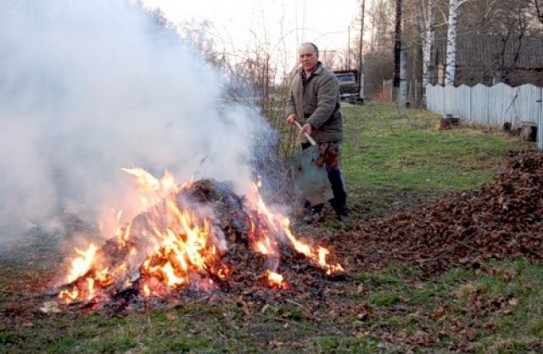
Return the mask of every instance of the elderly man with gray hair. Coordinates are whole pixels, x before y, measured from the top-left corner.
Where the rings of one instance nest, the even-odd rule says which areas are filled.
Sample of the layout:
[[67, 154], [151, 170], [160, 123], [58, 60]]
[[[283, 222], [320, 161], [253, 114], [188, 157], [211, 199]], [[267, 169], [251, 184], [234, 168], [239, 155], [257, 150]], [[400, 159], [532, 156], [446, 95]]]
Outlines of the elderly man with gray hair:
[[[341, 143], [343, 139], [343, 133], [342, 116], [340, 110], [340, 95], [338, 83], [334, 73], [323, 65], [319, 60], [319, 54], [317, 46], [312, 43], [305, 43], [300, 46], [299, 51], [300, 68], [292, 80], [290, 95], [287, 108], [287, 123], [294, 124], [297, 120], [302, 126], [301, 135], [308, 134], [318, 143], [321, 158], [323, 159], [334, 196], [329, 202], [340, 220], [344, 222], [350, 221], [349, 210], [346, 203], [347, 198], [346, 187], [341, 169]], [[307, 212], [303, 219], [304, 223], [311, 224], [322, 219], [323, 204], [311, 205], [306, 201], [304, 206]], [[309, 147], [310, 143], [302, 143], [302, 150]]]

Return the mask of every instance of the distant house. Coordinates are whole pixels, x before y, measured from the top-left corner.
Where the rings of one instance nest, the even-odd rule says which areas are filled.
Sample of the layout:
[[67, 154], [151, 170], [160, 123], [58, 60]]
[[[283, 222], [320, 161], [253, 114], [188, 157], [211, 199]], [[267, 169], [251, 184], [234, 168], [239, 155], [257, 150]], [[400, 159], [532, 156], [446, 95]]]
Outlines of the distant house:
[[[471, 86], [481, 83], [489, 86], [499, 82], [505, 83], [511, 86], [516, 86], [528, 83], [543, 87], [543, 37], [524, 37], [520, 38], [511, 36], [507, 39], [500, 36], [482, 35], [471, 35], [457, 36], [457, 46], [455, 86], [463, 84]], [[446, 50], [446, 39], [436, 40], [434, 57], [436, 71], [434, 77], [435, 84], [443, 84], [445, 80]]]

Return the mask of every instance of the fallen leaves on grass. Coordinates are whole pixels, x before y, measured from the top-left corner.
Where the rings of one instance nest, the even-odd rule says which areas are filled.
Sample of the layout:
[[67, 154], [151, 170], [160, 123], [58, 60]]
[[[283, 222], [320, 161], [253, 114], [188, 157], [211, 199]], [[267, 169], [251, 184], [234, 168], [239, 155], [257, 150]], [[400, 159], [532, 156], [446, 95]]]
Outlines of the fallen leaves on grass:
[[543, 154], [539, 152], [522, 153], [509, 160], [503, 172], [496, 179], [495, 183], [482, 185], [479, 189], [462, 193], [449, 194], [433, 204], [425, 205], [414, 210], [397, 214], [387, 218], [376, 220], [360, 225], [360, 229], [343, 234], [337, 239], [338, 253], [349, 254], [349, 259], [343, 261], [356, 269], [371, 269], [382, 268], [392, 263], [408, 264], [418, 268], [427, 276], [438, 274], [455, 267], [469, 267], [478, 268], [483, 261], [489, 259], [501, 259], [507, 256], [522, 256], [540, 263], [543, 259]]

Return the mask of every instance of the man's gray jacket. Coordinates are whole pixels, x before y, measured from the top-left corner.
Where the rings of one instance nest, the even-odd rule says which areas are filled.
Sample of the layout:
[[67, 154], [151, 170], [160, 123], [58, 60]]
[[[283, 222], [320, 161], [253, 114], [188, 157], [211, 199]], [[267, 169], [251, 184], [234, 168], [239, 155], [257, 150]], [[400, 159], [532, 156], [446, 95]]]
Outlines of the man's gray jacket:
[[302, 79], [302, 73], [303, 69], [299, 69], [292, 81], [291, 86], [291, 93], [287, 108], [287, 116], [291, 114], [296, 114], [301, 124], [309, 123], [313, 129], [311, 136], [318, 143], [341, 141], [343, 137], [342, 116], [339, 109], [340, 105], [340, 95], [338, 83], [334, 73], [323, 66], [321, 62], [318, 62], [317, 67], [306, 81], [305, 86]]

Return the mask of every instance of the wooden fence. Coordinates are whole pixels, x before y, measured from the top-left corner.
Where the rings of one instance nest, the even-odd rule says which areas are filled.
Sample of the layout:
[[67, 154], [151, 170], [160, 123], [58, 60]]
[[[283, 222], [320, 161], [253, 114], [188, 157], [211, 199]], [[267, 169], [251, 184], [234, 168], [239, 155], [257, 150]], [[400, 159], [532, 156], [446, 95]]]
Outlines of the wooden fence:
[[476, 124], [485, 125], [490, 125], [499, 127], [508, 121], [513, 129], [520, 127], [524, 123], [534, 123], [538, 126], [537, 143], [539, 149], [543, 149], [543, 88], [528, 84], [513, 88], [502, 83], [489, 87], [481, 84], [471, 87], [463, 85], [458, 87], [448, 86], [430, 85], [426, 86], [426, 101], [427, 109], [442, 115], [448, 114]]

